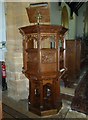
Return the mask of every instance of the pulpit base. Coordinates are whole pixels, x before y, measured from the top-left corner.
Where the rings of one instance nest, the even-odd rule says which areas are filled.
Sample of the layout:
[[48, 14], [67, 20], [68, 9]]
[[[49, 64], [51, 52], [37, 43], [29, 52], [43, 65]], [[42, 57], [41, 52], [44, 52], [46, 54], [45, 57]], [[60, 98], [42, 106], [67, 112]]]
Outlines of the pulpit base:
[[42, 110], [38, 108], [40, 107], [32, 107], [30, 104], [29, 107], [29, 111], [30, 111], [40, 116], [46, 116], [53, 115], [58, 113], [62, 106], [62, 101], [58, 106], [58, 108], [50, 108], [52, 109], [45, 108]]

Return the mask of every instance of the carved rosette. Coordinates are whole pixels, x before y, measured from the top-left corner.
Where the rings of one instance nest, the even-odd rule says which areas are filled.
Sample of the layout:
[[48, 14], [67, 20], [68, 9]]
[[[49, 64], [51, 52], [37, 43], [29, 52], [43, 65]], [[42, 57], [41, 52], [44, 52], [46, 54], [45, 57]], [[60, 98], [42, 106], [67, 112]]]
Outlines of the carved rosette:
[[44, 63], [52, 63], [56, 62], [55, 59], [55, 55], [56, 57], [55, 51], [44, 51], [41, 57], [41, 62]]

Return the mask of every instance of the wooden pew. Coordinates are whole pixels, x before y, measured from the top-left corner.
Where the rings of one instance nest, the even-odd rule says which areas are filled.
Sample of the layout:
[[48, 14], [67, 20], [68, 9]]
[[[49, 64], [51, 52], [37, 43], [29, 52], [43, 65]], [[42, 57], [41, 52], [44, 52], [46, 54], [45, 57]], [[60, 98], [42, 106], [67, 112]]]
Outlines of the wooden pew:
[[79, 75], [80, 71], [80, 67], [81, 53], [81, 41], [79, 40], [66, 40], [66, 62], [67, 72], [68, 76], [66, 81], [65, 82], [66, 86], [70, 87], [75, 83], [77, 78]]

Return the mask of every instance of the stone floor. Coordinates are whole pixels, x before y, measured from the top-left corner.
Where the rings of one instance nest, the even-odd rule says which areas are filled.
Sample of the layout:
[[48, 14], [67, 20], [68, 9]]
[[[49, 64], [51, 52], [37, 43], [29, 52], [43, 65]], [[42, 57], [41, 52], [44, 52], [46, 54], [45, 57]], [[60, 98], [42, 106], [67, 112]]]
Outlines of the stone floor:
[[[58, 114], [51, 116], [53, 115], [49, 116], [41, 117], [29, 111], [28, 112], [28, 107], [27, 105], [28, 101], [26, 100], [14, 101], [14, 100], [10, 98], [9, 99], [7, 95], [8, 91], [4, 91], [6, 92], [3, 92], [3, 98], [2, 96], [3, 104], [6, 104], [4, 105], [8, 106], [13, 109], [14, 109], [13, 113], [14, 112], [13, 114], [11, 109], [10, 112], [12, 113], [9, 113], [9, 110], [3, 106], [3, 109], [4, 113], [3, 111], [4, 118], [13, 118], [10, 116], [14, 116], [15, 114], [15, 118], [33, 118], [31, 119], [36, 118], [54, 118], [52, 119], [60, 118], [64, 118], [62, 119], [69, 118], [85, 118], [85, 120], [87, 120], [88, 118], [88, 116], [82, 113], [75, 111], [71, 110], [70, 103], [71, 105], [71, 101], [66, 100], [62, 100], [62, 104], [63, 102], [61, 110], [58, 112]], [[19, 113], [22, 115], [17, 114]]]
[[[62, 99], [62, 107], [60, 111], [59, 110], [58, 114], [54, 115], [41, 117], [33, 113], [28, 110], [28, 101], [27, 99], [18, 101], [16, 101], [8, 97], [8, 89], [7, 91], [3, 91], [2, 94], [3, 110], [3, 118], [12, 118], [13, 115], [14, 117], [15, 118], [29, 118], [27, 119], [31, 118], [33, 120], [35, 118], [39, 118], [37, 119], [42, 118], [40, 119], [44, 118], [48, 118], [52, 119], [50, 118], [54, 119], [52, 120], [62, 118], [64, 120], [68, 118], [84, 118], [86, 120], [88, 119], [88, 115], [87, 115], [83, 113], [71, 110], [71, 100], [74, 95], [74, 92], [76, 87], [78, 83], [75, 83], [73, 88], [69, 88], [65, 87], [62, 85], [61, 84], [60, 88]], [[86, 72], [86, 70], [87, 68], [83, 70], [79, 78], [78, 82], [80, 81]], [[9, 110], [8, 108], [9, 106]], [[13, 110], [13, 114], [12, 112]]]

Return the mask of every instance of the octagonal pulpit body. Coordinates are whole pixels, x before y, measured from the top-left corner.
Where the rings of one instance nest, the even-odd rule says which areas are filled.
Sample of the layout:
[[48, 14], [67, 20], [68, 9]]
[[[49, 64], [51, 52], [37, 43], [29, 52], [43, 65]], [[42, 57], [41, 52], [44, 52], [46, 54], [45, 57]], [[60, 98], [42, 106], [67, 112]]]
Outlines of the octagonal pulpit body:
[[[64, 56], [64, 52], [65, 41], [64, 36], [67, 29], [61, 26], [51, 25], [34, 25], [32, 26], [28, 26], [20, 28], [19, 29], [21, 33], [23, 36], [23, 72], [25, 75], [29, 80], [29, 110], [39, 115], [43, 115], [41, 116], [47, 115], [56, 114], [60, 109], [62, 105], [61, 103], [60, 92], [60, 83], [61, 70], [64, 71], [61, 69], [65, 68]], [[63, 62], [61, 62], [61, 59], [63, 59]]]

